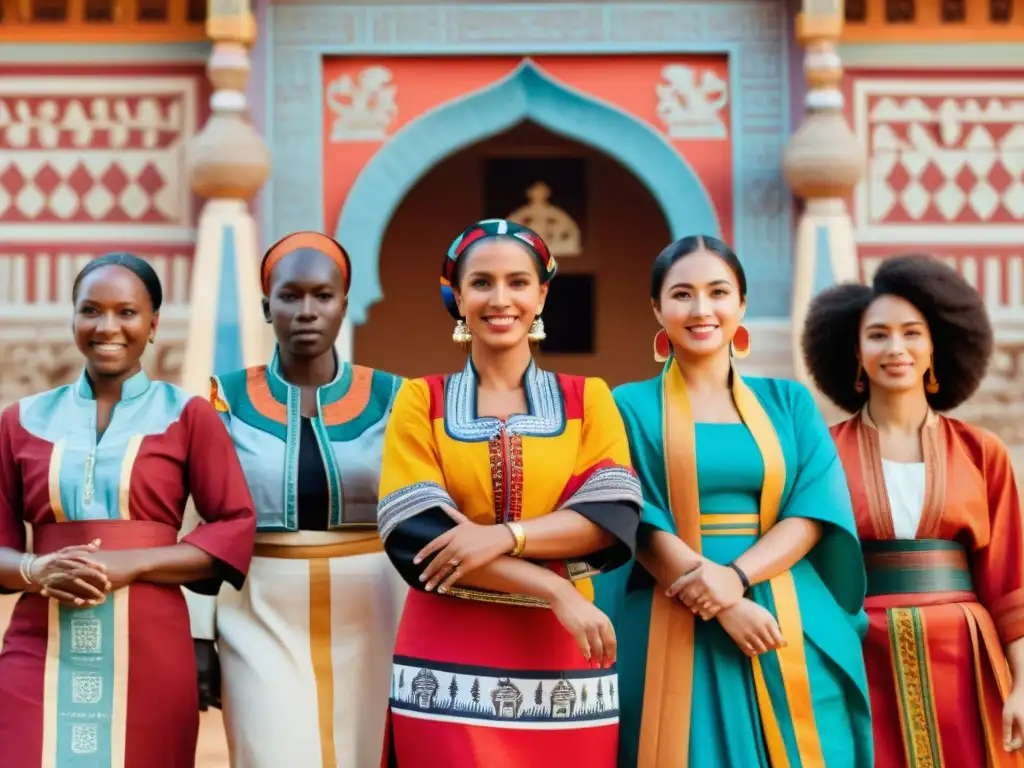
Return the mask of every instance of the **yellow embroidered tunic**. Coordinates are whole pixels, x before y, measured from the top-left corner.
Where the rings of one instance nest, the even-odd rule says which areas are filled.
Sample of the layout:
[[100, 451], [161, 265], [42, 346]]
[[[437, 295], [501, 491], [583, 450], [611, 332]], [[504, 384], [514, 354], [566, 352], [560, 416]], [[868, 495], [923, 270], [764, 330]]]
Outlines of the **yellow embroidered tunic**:
[[384, 749], [392, 764], [407, 768], [443, 765], [454, 768], [485, 765], [484, 754], [504, 754], [509, 765], [556, 766], [571, 752], [590, 766], [615, 766], [618, 722], [616, 669], [591, 669], [572, 638], [540, 599], [457, 587], [446, 596], [423, 592], [412, 557], [424, 545], [454, 525], [440, 507], [453, 506], [478, 524], [491, 524], [535, 518], [559, 509], [572, 509], [613, 534], [617, 545], [579, 560], [541, 564], [574, 581], [583, 594], [593, 595], [589, 577], [627, 562], [633, 548], [641, 500], [638, 481], [631, 468], [625, 429], [605, 382], [545, 372], [531, 364], [523, 379], [530, 412], [502, 420], [476, 415], [477, 377], [470, 363], [461, 373], [406, 382], [397, 396], [385, 439], [378, 520], [386, 551], [411, 587], [396, 643], [390, 703], [390, 735]]

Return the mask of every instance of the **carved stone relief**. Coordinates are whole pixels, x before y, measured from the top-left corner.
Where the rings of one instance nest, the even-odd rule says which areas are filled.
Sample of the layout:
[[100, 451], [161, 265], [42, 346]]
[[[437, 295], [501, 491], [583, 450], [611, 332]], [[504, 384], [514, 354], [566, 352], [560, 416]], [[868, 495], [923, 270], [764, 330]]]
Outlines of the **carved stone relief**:
[[333, 142], [385, 140], [388, 135], [388, 129], [398, 116], [397, 95], [397, 85], [392, 83], [392, 74], [388, 67], [377, 65], [364, 68], [354, 75], [346, 73], [336, 78], [326, 87], [326, 105], [334, 115], [330, 139]]
[[[737, 252], [758, 255], [748, 260], [748, 276], [756, 291], [758, 316], [788, 316], [791, 271], [790, 197], [783, 189], [780, 149], [789, 135], [787, 38], [790, 7], [780, 0], [709, 0], [705, 2], [628, 2], [489, 4], [484, 3], [378, 4], [307, 3], [272, 4], [267, 23], [272, 26], [273, 98], [268, 107], [268, 119], [273, 125], [275, 171], [267, 189], [273, 219], [267, 227], [277, 233], [307, 229], [333, 230], [337, 221], [323, 221], [322, 206], [308, 205], [309, 191], [322, 189], [322, 126], [308, 118], [325, 106], [319, 84], [324, 56], [469, 56], [513, 54], [526, 50], [546, 54], [634, 54], [638, 51], [682, 53], [714, 49], [729, 56], [730, 65], [728, 93], [714, 94], [734, 116], [728, 127], [709, 118], [701, 131], [730, 129], [735, 162], [735, 245]], [[782, 192], [765, 196], [766, 189]]]
[[0, 224], [46, 223], [79, 226], [84, 234], [98, 225], [132, 223], [191, 227], [191, 198], [184, 174], [183, 147], [196, 127], [197, 80], [185, 77], [167, 78], [164, 85], [154, 85], [152, 78], [108, 77], [72, 78], [59, 75], [19, 75], [6, 78], [0, 88], [0, 144], [9, 150], [0, 161]]
[[679, 64], [669, 64], [662, 69], [663, 81], [654, 85], [658, 101], [657, 112], [669, 136], [675, 139], [728, 139], [728, 132], [720, 111], [728, 104], [728, 83], [711, 70], [700, 72], [695, 67]]
[[[0, 342], [0, 408], [27, 396], [72, 382], [79, 376], [83, 364], [81, 355], [71, 340], [61, 341], [38, 339], [27, 339]], [[183, 341], [171, 340], [152, 345], [143, 360], [145, 370], [152, 379], [177, 382], [180, 375], [184, 345]]]

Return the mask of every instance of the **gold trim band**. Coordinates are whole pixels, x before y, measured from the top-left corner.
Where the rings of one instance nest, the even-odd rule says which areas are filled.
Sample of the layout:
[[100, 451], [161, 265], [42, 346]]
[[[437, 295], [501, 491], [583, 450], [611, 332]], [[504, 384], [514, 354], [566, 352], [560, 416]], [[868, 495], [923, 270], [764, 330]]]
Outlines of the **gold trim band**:
[[372, 538], [321, 545], [306, 545], [292, 546], [280, 544], [257, 543], [254, 548], [253, 556], [280, 559], [298, 559], [309, 560], [328, 559], [383, 552], [383, 544], [377, 535]]

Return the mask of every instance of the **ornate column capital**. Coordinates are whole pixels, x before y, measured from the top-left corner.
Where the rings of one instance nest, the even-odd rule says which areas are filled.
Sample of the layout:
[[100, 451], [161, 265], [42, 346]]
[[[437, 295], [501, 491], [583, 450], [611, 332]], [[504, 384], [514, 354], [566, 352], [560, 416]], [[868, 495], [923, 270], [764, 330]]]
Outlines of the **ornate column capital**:
[[795, 34], [798, 42], [805, 48], [804, 72], [807, 89], [805, 100], [807, 115], [803, 124], [792, 136], [784, 156], [784, 170], [788, 183], [795, 194], [804, 199], [845, 198], [850, 194], [864, 173], [867, 158], [842, 114], [844, 103], [842, 91], [843, 68], [837, 49], [837, 43], [843, 28], [844, 9], [842, 0], [804, 0], [803, 9], [797, 17]]
[[251, 200], [260, 190], [270, 174], [270, 156], [265, 142], [249, 121], [247, 100], [244, 91], [250, 72], [249, 48], [255, 40], [256, 24], [248, 0], [208, 0], [207, 33], [214, 43], [207, 67], [208, 76], [214, 87], [211, 103], [212, 114], [202, 130], [193, 140], [189, 148], [189, 174], [191, 186], [196, 193], [207, 199], [234, 199]]
[[208, 0], [208, 10], [206, 24], [207, 35], [211, 40], [223, 42], [235, 42], [250, 48], [255, 41], [257, 32], [255, 18], [252, 12], [250, 0]]
[[838, 281], [858, 280], [859, 269], [853, 227], [845, 202], [865, 172], [867, 157], [843, 116], [844, 99], [842, 89], [843, 70], [837, 47], [844, 20], [844, 3], [840, 0], [803, 0], [802, 10], [796, 20], [795, 36], [804, 49], [804, 72], [807, 89], [805, 100], [806, 114], [804, 122], [791, 138], [783, 157], [784, 174], [793, 193], [806, 201], [797, 229], [794, 260], [791, 320], [794, 370], [796, 378], [810, 385], [801, 350], [801, 336], [808, 307], [814, 295], [824, 287]]

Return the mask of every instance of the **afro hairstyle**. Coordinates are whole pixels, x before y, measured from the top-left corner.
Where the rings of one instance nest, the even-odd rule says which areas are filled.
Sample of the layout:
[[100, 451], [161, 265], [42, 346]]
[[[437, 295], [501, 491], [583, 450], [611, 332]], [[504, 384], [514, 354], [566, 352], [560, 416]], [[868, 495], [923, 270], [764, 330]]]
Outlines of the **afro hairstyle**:
[[934, 375], [941, 386], [937, 393], [925, 393], [929, 404], [937, 412], [949, 411], [966, 401], [978, 388], [985, 375], [994, 347], [992, 327], [982, 297], [957, 271], [934, 257], [914, 254], [892, 257], [884, 261], [876, 272], [871, 285], [844, 283], [824, 290], [811, 303], [802, 334], [802, 352], [809, 371], [819, 389], [835, 404], [849, 413], [856, 413], [868, 400], [868, 391], [856, 392], [860, 324], [865, 311], [876, 298], [886, 295], [902, 298], [920, 311], [928, 325], [934, 348]]

